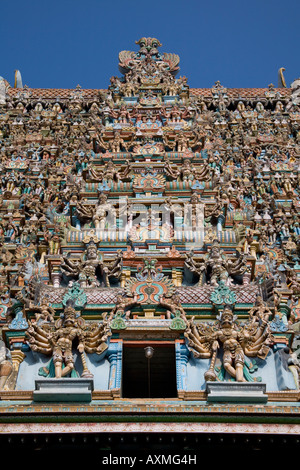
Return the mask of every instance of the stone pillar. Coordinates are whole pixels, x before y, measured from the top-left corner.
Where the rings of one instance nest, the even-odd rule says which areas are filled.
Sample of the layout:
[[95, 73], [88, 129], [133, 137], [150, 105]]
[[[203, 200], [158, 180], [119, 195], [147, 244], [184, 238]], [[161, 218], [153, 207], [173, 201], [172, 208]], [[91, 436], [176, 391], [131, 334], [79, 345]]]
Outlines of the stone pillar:
[[249, 249], [250, 247], [250, 255], [256, 259], [257, 259], [257, 253], [259, 245], [260, 244], [256, 241], [255, 241], [251, 243]]
[[224, 215], [220, 215], [218, 218], [217, 223], [217, 232], [221, 232], [223, 228], [223, 225], [225, 220]]
[[287, 303], [281, 302], [278, 306], [277, 308], [281, 316], [281, 318], [282, 322], [286, 325], [288, 325], [288, 320], [291, 310]]
[[174, 284], [176, 287], [180, 287], [182, 284], [183, 276], [183, 272], [180, 271], [175, 268], [173, 268], [172, 271], [172, 280]]
[[53, 287], [57, 288], [60, 287], [60, 286], [62, 275], [60, 272], [52, 272], [51, 274], [51, 278], [53, 283]]
[[131, 271], [127, 269], [128, 270], [124, 269], [121, 274], [120, 283], [121, 287], [124, 288], [127, 280], [130, 279], [131, 273]]
[[250, 282], [251, 278], [251, 274], [250, 267], [243, 275], [243, 285], [248, 285]]
[[107, 353], [107, 357], [110, 363], [109, 383], [108, 386], [109, 390], [121, 389], [122, 365], [122, 355], [123, 345], [122, 340], [114, 343], [110, 343], [109, 348]]
[[177, 391], [180, 396], [180, 391], [188, 390], [187, 389], [187, 365], [189, 358], [189, 351], [185, 345], [186, 344], [182, 344], [176, 340], [175, 344], [176, 362], [176, 371]]

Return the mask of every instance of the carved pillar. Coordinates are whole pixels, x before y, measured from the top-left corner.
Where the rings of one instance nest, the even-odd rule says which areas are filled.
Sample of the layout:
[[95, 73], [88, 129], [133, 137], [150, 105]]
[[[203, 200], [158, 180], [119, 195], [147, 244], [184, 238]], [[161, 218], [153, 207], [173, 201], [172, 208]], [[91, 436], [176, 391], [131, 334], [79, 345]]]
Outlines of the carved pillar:
[[121, 389], [122, 365], [122, 355], [123, 345], [122, 340], [114, 343], [110, 343], [109, 349], [107, 353], [107, 357], [110, 363], [109, 383], [108, 386], [109, 390]]
[[20, 365], [23, 361], [26, 355], [20, 350], [12, 350], [11, 353], [12, 364], [13, 368], [11, 373], [6, 382], [5, 387], [4, 385], [4, 390], [14, 390], [15, 388]]
[[176, 364], [176, 371], [177, 391], [179, 396], [181, 391], [185, 391], [187, 388], [187, 364], [189, 359], [189, 355], [190, 353], [185, 344], [181, 344], [181, 343], [177, 341], [175, 342]]
[[121, 274], [120, 283], [120, 284], [122, 288], [125, 287], [126, 281], [130, 278], [131, 274], [131, 271], [129, 270], [124, 269]]
[[277, 308], [281, 315], [281, 319], [284, 324], [287, 325], [288, 323], [288, 319], [290, 315], [291, 311], [290, 307], [286, 304], [288, 303], [281, 302], [278, 306]]
[[225, 218], [224, 215], [219, 215], [217, 222], [217, 231], [220, 232], [222, 231], [224, 222], [225, 222]]
[[257, 259], [257, 253], [259, 245], [260, 244], [256, 241], [255, 241], [250, 244], [250, 255], [256, 259]]
[[56, 288], [60, 287], [60, 286], [62, 275], [60, 272], [53, 272], [51, 273], [51, 277], [53, 284], [53, 286]]
[[172, 271], [172, 278], [173, 282], [176, 287], [180, 287], [182, 284], [183, 276], [183, 272], [180, 271], [175, 268], [173, 268]]
[[251, 278], [251, 274], [250, 270], [247, 270], [243, 275], [243, 285], [248, 285], [250, 282]]

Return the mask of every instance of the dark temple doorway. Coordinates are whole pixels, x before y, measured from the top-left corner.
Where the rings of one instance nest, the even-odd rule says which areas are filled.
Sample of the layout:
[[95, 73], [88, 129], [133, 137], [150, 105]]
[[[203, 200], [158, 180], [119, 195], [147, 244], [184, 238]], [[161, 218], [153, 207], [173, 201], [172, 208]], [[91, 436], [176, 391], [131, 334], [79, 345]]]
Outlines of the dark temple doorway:
[[[175, 344], [162, 345], [154, 344], [145, 344], [141, 345], [124, 344], [123, 349], [123, 365], [122, 398], [177, 398], [176, 368], [175, 349]], [[153, 350], [153, 354], [151, 358], [146, 357], [147, 351], [144, 350], [150, 346]]]

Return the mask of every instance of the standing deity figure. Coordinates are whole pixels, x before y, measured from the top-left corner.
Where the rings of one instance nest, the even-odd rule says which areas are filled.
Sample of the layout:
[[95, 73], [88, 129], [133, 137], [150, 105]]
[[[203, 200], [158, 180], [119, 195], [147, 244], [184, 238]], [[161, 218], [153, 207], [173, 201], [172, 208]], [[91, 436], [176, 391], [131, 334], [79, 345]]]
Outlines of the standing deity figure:
[[73, 260], [67, 255], [64, 256], [60, 267], [62, 273], [68, 277], [78, 278], [81, 286], [84, 287], [99, 287], [102, 283], [98, 280], [98, 276], [106, 287], [110, 286], [109, 278], [112, 276], [118, 278], [120, 278], [122, 266], [122, 252], [118, 252], [116, 259], [111, 263], [105, 263], [101, 255], [98, 251], [97, 245], [92, 238], [87, 244], [86, 248], [81, 256], [80, 260]]
[[48, 245], [49, 249], [49, 254], [52, 255], [57, 255], [60, 253], [61, 237], [61, 230], [59, 226], [55, 225], [53, 232], [51, 232], [48, 230], [44, 232], [45, 241]]
[[98, 325], [93, 324], [89, 326], [81, 317], [79, 313], [74, 308], [70, 300], [66, 306], [62, 315], [53, 325], [46, 324], [40, 325], [36, 322], [29, 321], [29, 327], [26, 332], [27, 338], [32, 351], [53, 356], [47, 366], [40, 369], [39, 373], [46, 376], [58, 378], [69, 376], [78, 376], [75, 366], [75, 358], [73, 353], [73, 349], [75, 344], [80, 355], [83, 369], [81, 377], [91, 377], [92, 375], [88, 369], [86, 363], [85, 352], [99, 354], [105, 351], [108, 347], [107, 342], [110, 332], [109, 324], [105, 321]]
[[107, 285], [108, 281], [107, 274], [104, 268], [103, 262], [101, 258], [98, 253], [97, 246], [92, 240], [87, 246], [85, 252], [81, 255], [80, 261], [76, 260], [71, 260], [68, 256], [64, 256], [63, 261], [61, 265], [61, 270], [65, 275], [78, 277], [81, 285], [85, 287], [95, 287], [100, 285], [100, 284], [97, 278], [97, 268], [100, 268], [100, 272], [104, 277], [104, 281]]
[[188, 327], [185, 333], [189, 347], [195, 357], [204, 359], [211, 358], [211, 363], [209, 369], [205, 375], [205, 380], [217, 380], [217, 376], [215, 370], [215, 363], [218, 351], [222, 347], [223, 354], [222, 363], [225, 371], [238, 382], [244, 382], [248, 380], [245, 377], [245, 367], [246, 357], [258, 357], [265, 360], [273, 340], [270, 330], [269, 324], [266, 318], [258, 318], [254, 322], [252, 317], [246, 324], [242, 325], [238, 324], [232, 310], [231, 306], [225, 305], [223, 311], [218, 317], [218, 322], [213, 325], [206, 323], [202, 323], [196, 324], [193, 317], [188, 323]]
[[104, 230], [106, 228], [111, 229], [115, 227], [116, 221], [116, 211], [112, 203], [107, 200], [107, 195], [100, 193], [97, 205], [92, 218], [96, 229]]
[[218, 241], [214, 241], [210, 251], [204, 260], [205, 261], [199, 262], [195, 261], [193, 257], [193, 251], [186, 254], [186, 258], [185, 265], [190, 271], [199, 275], [199, 280], [198, 285], [200, 286], [208, 282], [213, 286], [218, 286], [220, 282], [224, 283], [226, 285], [232, 285], [234, 276], [240, 276], [246, 272], [247, 268], [247, 254], [243, 254], [235, 260], [231, 260], [227, 258], [220, 248]]

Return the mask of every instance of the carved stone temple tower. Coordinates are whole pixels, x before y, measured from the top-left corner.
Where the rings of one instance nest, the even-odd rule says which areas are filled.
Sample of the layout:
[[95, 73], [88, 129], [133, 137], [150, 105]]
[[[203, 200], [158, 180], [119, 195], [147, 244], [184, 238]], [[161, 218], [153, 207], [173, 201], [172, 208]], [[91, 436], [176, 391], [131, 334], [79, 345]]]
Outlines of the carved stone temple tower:
[[179, 56], [161, 51], [163, 46], [156, 38], [141, 38], [132, 51], [119, 52], [119, 76], [111, 77], [108, 89], [35, 89], [25, 86], [13, 89], [5, 79], [0, 79], [0, 110], [1, 170], [0, 193], [1, 288], [0, 441], [20, 449], [25, 435], [29, 446], [56, 447], [72, 438], [75, 447], [84, 448], [83, 435], [94, 449], [99, 445], [108, 450], [153, 447], [159, 442], [160, 448], [183, 449], [186, 442], [192, 451], [235, 443], [244, 447], [246, 433], [248, 446], [271, 445], [281, 446], [282, 435], [290, 437], [287, 445], [294, 445], [300, 430], [299, 386], [300, 264], [300, 128], [299, 79], [289, 87], [272, 85], [257, 89], [229, 89], [217, 81], [210, 89], [190, 89], [187, 78], [179, 74]]

